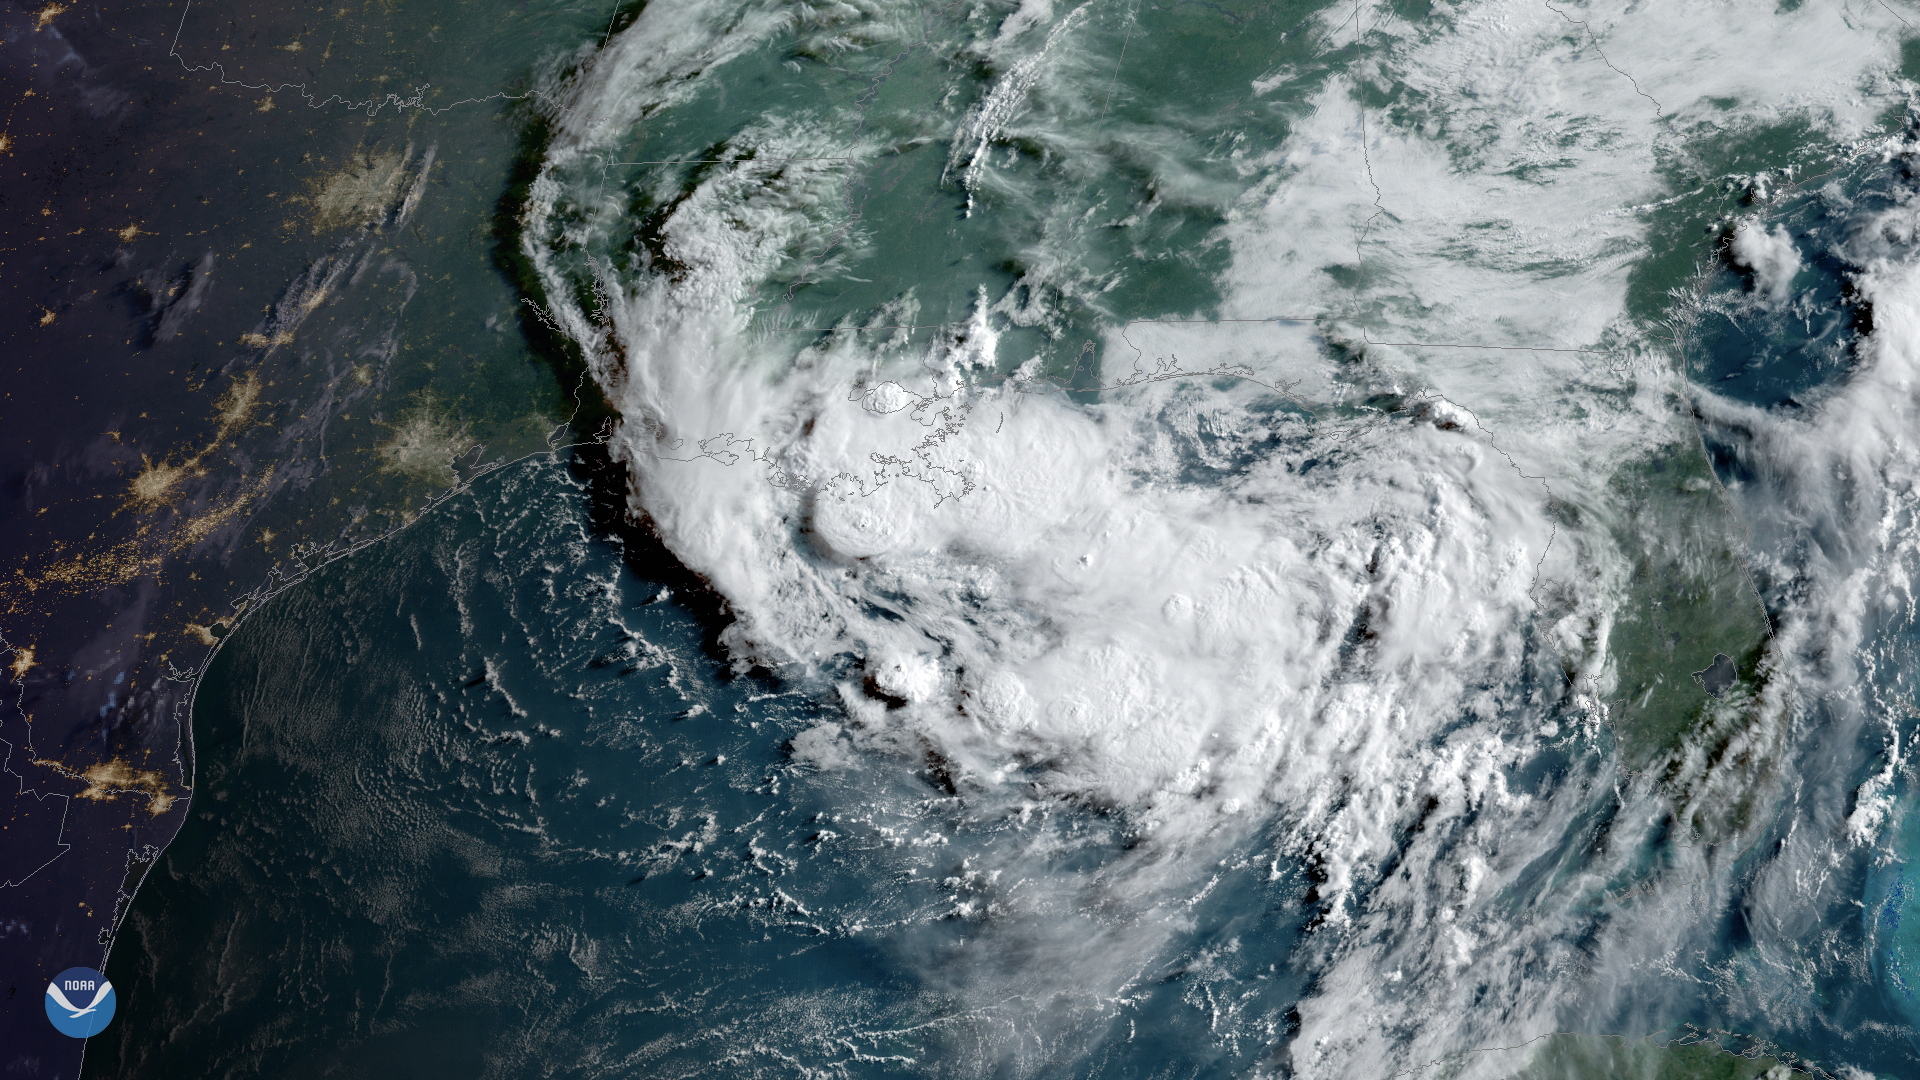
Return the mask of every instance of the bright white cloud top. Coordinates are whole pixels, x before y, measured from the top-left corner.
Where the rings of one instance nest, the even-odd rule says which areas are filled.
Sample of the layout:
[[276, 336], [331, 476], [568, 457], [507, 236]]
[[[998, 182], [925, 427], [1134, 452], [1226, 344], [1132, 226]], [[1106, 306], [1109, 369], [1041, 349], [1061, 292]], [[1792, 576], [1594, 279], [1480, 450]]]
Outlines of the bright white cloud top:
[[[1898, 72], [1901, 17], [1882, 4], [1577, 5], [1497, 1], [1240, 12], [1265, 44], [1230, 54], [1153, 5], [657, 4], [553, 84], [561, 95], [523, 246], [561, 326], [620, 415], [614, 450], [632, 472], [632, 507], [730, 606], [735, 657], [834, 687], [845, 716], [794, 739], [794, 759], [822, 770], [900, 769], [931, 758], [952, 795], [986, 817], [1066, 804], [1123, 815], [1132, 847], [1096, 872], [1055, 868], [1044, 836], [1015, 834], [979, 857], [980, 893], [960, 913], [1029, 965], [957, 957], [939, 979], [987, 1002], [1014, 992], [1068, 1001], [1089, 1031], [1119, 1013], [1225, 863], [1257, 859], [1309, 881], [1298, 964], [1309, 977], [1288, 1032], [1269, 1033], [1291, 1076], [1385, 1076], [1476, 1047], [1511, 1046], [1595, 1016], [1655, 1029], [1705, 993], [1674, 966], [1734, 887], [1730, 871], [1805, 778], [1784, 760], [1808, 695], [1832, 697], [1833, 747], [1873, 722], [1871, 679], [1847, 661], [1875, 631], [1874, 608], [1910, 612], [1914, 333], [1910, 204], [1855, 218], [1840, 250], [1875, 314], [1856, 370], [1783, 413], [1703, 386], [1688, 356], [1718, 251], [1752, 283], [1740, 317], [1787, 319], [1807, 257], [1774, 208], [1812, 172], [1904, 152], [1885, 116], [1912, 87]], [[782, 53], [840, 57], [872, 76], [858, 96], [753, 97], [802, 68]], [[1795, 839], [1740, 887], [1820, 893], [1817, 850]], [[1865, 846], [1893, 811], [1889, 778], [1822, 808]], [[1461, 1058], [1447, 1075], [1510, 1074], [1514, 1058]], [[1723, 692], [1701, 675], [1724, 653], [1739, 677]], [[1739, 460], [1710, 463], [1698, 423]], [[1790, 950], [1794, 926], [1756, 928]]]

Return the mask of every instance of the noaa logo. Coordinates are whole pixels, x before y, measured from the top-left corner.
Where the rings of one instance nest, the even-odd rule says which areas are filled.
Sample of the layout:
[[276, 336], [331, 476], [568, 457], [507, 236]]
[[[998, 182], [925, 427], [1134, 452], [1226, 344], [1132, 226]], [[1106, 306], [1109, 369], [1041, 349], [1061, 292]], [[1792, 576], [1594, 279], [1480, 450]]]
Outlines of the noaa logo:
[[61, 972], [49, 985], [46, 992], [46, 1010], [51, 1023], [64, 1034], [76, 1038], [87, 1038], [100, 1032], [108, 1025], [114, 1015], [116, 1001], [112, 986], [100, 972], [86, 967], [74, 967]]

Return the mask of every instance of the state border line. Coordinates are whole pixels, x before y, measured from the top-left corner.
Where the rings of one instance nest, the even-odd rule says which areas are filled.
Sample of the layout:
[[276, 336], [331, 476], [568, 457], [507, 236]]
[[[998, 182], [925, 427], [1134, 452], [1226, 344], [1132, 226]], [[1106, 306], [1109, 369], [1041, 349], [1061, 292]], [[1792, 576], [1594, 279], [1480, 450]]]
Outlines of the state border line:
[[766, 157], [748, 157], [724, 159], [668, 159], [637, 161], [603, 161], [603, 167], [610, 168], [616, 166], [666, 164], [748, 164], [770, 162], [799, 161], [859, 161], [858, 155], [832, 155], [828, 156]]
[[[177, 60], [187, 74], [215, 73], [221, 85], [276, 94], [291, 88], [297, 90], [309, 108], [321, 109], [339, 102], [350, 112], [365, 108], [370, 119], [388, 105], [397, 110], [418, 109], [432, 115], [440, 115], [460, 106], [495, 101], [525, 101], [531, 99], [545, 100], [547, 95], [538, 88], [515, 94], [504, 91], [479, 97], [464, 98], [441, 106], [428, 105], [423, 100], [432, 83], [423, 83], [413, 88], [413, 96], [405, 97], [396, 93], [388, 93], [382, 98], [371, 97], [355, 100], [337, 93], [321, 99], [307, 89], [307, 83], [288, 81], [275, 85], [267, 83], [250, 83], [229, 76], [223, 64], [216, 60], [194, 65], [177, 51], [194, 0], [186, 0], [174, 37], [170, 43], [167, 55]], [[614, 14], [610, 17], [608, 39], [613, 21], [617, 19], [619, 6], [616, 2]]]
[[[1444, 348], [1610, 355], [1610, 351], [1599, 349], [1522, 345], [1496, 345], [1444, 342], [1411, 342], [1374, 340], [1363, 329], [1362, 343], [1369, 345], [1414, 348]], [[1315, 323], [1328, 316], [1275, 315], [1262, 317], [1210, 319], [1131, 319], [1119, 325], [1124, 339], [1126, 329], [1136, 325], [1216, 325], [1294, 323]], [[870, 326], [843, 326], [767, 327], [761, 333], [788, 333], [803, 332], [836, 333], [891, 330], [943, 329], [964, 325], [959, 323], [938, 323], [934, 324], [890, 324]]]

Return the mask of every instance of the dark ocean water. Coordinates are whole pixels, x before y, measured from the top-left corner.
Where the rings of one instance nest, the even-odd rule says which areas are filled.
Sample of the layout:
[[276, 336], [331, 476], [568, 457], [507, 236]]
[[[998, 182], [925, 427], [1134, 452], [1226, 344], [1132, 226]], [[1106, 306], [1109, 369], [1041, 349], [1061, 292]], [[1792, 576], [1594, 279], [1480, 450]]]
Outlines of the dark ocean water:
[[[849, 664], [782, 681], [720, 645], [730, 610], [628, 516], [629, 479], [598, 447], [503, 469], [398, 535], [287, 590], [233, 634], [201, 683], [194, 716], [199, 769], [190, 819], [145, 882], [107, 968], [124, 995], [116, 1026], [88, 1046], [92, 1075], [321, 1076], [1208, 1076], [1286, 1074], [1303, 998], [1330, 994], [1314, 861], [1280, 856], [1276, 823], [1194, 871], [1191, 899], [1142, 912], [1124, 891], [1146, 848], [1124, 809], [1096, 800], [980, 794], [935, 744], [908, 731], [878, 751], [842, 731], [860, 672]], [[1740, 843], [1699, 859], [1684, 823], [1654, 821], [1631, 867], [1574, 902], [1563, 940], [1574, 967], [1627, 999], [1563, 1018], [1582, 1035], [1667, 1034], [1899, 1076], [1915, 1068], [1920, 919], [1902, 747], [1913, 731], [1911, 613], [1893, 605], [1862, 615], [1864, 676], [1847, 690], [1799, 699], [1782, 782]], [[1803, 612], [1822, 534], [1791, 522], [1743, 406], [1788, 416], [1847, 382], [1872, 323], [1848, 246], [1861, 223], [1909, 198], [1914, 182], [1900, 163], [1872, 162], [1835, 175], [1830, 188], [1735, 209], [1787, 227], [1806, 255], [1793, 306], [1756, 307], [1752, 276], [1708, 251], [1684, 340], [1706, 452], [1750, 531], [1757, 586], [1776, 624]], [[1700, 926], [1679, 966], [1700, 976], [1634, 992], [1645, 969], [1609, 968], [1601, 937], [1657, 903]], [[1626, 820], [1605, 802], [1569, 811], [1570, 826], [1493, 905], [1525, 916]], [[1510, 790], [1548, 799], [1617, 764], [1605, 740], [1564, 744], [1502, 774]], [[1636, 1060], [1650, 1076], [1754, 1076], [1772, 1064], [1705, 1054]], [[1568, 1051], [1560, 1058], [1517, 1053], [1489, 1075], [1630, 1076]], [[1119, 944], [1148, 959], [1118, 993], [1071, 984]], [[1818, 886], [1795, 892], [1770, 866], [1807, 835], [1828, 865]], [[1896, 801], [1879, 842], [1850, 845], [1835, 821], [1871, 798]], [[930, 308], [957, 319], [970, 293], [949, 287]], [[1206, 303], [1211, 291], [1189, 281], [1180, 302]], [[770, 50], [749, 74], [779, 73]]]
[[[618, 469], [588, 450], [571, 465], [538, 460], [492, 476], [399, 535], [290, 589], [233, 637], [203, 682], [194, 718], [201, 765], [193, 815], [142, 889], [107, 970], [127, 1002], [112, 1030], [88, 1044], [91, 1075], [319, 1076], [896, 1075], [1227, 1076], [1271, 1065], [1288, 1038], [1288, 1008], [1307, 987], [1295, 964], [1311, 881], [1263, 862], [1228, 862], [1152, 973], [1121, 1004], [1030, 999], [1019, 993], [1020, 952], [1003, 956], [1007, 994], [994, 1002], [939, 979], [946, 955], [1005, 947], [968, 876], [973, 855], [1012, 845], [1033, 850], [1038, 881], [1090, 881], [1126, 849], [1125, 829], [1099, 808], [1035, 804], [996, 815], [956, 797], [935, 758], [867, 756], [846, 745], [796, 762], [793, 738], [844, 717], [829, 685], [784, 685], [733, 663], [715, 640], [726, 611], [625, 516]], [[1907, 1016], [1920, 898], [1897, 867], [1860, 883], [1881, 991], [1843, 982], [1808, 988], [1839, 1024], [1834, 1051], [1860, 1061], [1861, 1029]], [[1098, 913], [1061, 912], [1062, 932], [1098, 942]], [[1559, 759], [1511, 779], [1519, 791], [1577, 763]], [[1820, 375], [1774, 362], [1769, 375], [1806, 384]], [[1725, 956], [1743, 949], [1738, 925], [1726, 930]], [[1818, 1055], [1820, 1039], [1800, 1039], [1791, 1048]]]
[[[52, 1029], [32, 988], [66, 967], [103, 965], [124, 906], [189, 809], [194, 762], [187, 720], [195, 675], [251, 604], [327, 557], [397, 527], [482, 464], [538, 452], [575, 407], [574, 390], [518, 332], [519, 296], [497, 262], [493, 226], [524, 128], [510, 115], [539, 59], [606, 32], [611, 5], [524, 3], [457, 20], [446, 6], [376, 3], [319, 8], [199, 0], [163, 3], [13, 5], [0, 12], [0, 79], [9, 110], [0, 139], [0, 233], [6, 282], [0, 316], [9, 374], [0, 412], [0, 623], [10, 690], [0, 717], [0, 963], [14, 992], [0, 1003], [0, 1061], [16, 1076], [73, 1077], [82, 1046]], [[405, 108], [384, 96], [404, 87]]]
[[[1857, 452], [1877, 423], [1867, 412], [1835, 418], [1807, 479], [1768, 439], [1810, 420], [1887, 359], [1876, 345], [1905, 349], [1899, 330], [1889, 328], [1900, 293], [1872, 292], [1872, 276], [1913, 264], [1912, 234], [1900, 224], [1919, 191], [1910, 152], [1851, 162], [1754, 201], [1714, 223], [1720, 257], [1702, 268], [1702, 287], [1678, 306], [1704, 445], [1748, 531], [1751, 573], [1777, 628], [1805, 621], [1844, 580], [1831, 567], [1857, 567], [1868, 558], [1843, 524], [1849, 512], [1808, 512], [1809, 503], [1877, 509], [1879, 536], [1905, 536], [1914, 509], [1910, 487]], [[1796, 711], [1792, 801], [1773, 808], [1765, 839], [1737, 857], [1739, 887], [1717, 921], [1724, 964], [1749, 1012], [1701, 1010], [1702, 1026], [1756, 1033], [1831, 1070], [1834, 1061], [1898, 1076], [1913, 1070], [1920, 1026], [1920, 950], [1913, 946], [1920, 909], [1912, 867], [1920, 852], [1911, 818], [1914, 775], [1910, 761], [1920, 643], [1911, 607], [1895, 601], [1907, 576], [1897, 561], [1858, 616], [1856, 647], [1847, 654], [1825, 654], [1807, 668]], [[1797, 842], [1806, 823], [1794, 804], [1818, 800], [1823, 792], [1841, 792], [1849, 821], [1887, 822], [1857, 834], [1829, 823], [1811, 842], [1829, 848], [1827, 877], [1790, 886], [1766, 879], [1766, 860]], [[1754, 302], [1761, 284], [1733, 252], [1729, 239], [1736, 214], [1785, 232], [1802, 254], [1790, 304]], [[1817, 945], [1796, 956], [1764, 940], [1785, 926]], [[1882, 503], [1868, 492], [1878, 478], [1895, 491]], [[1824, 909], [1788, 897], [1832, 896]]]
[[[996, 948], [992, 924], [967, 915], [971, 851], [1048, 839], [1047, 871], [1092, 874], [1119, 849], [1114, 823], [1100, 812], [1052, 806], [985, 820], [951, 796], [934, 767], [881, 769], [848, 756], [841, 770], [794, 763], [789, 740], [838, 712], [825, 687], [781, 686], [733, 670], [713, 649], [711, 600], [681, 603], [684, 573], [596, 509], [579, 471], [540, 462], [487, 480], [416, 527], [288, 592], [235, 639], [206, 677], [195, 718], [202, 765], [195, 812], [142, 891], [108, 968], [126, 1003], [114, 1028], [88, 1046], [93, 1075], [319, 1076], [350, 1075], [756, 1075], [815, 1069], [846, 1075], [990, 1072], [1004, 1064], [1089, 1075], [1230, 1074], [1267, 1056], [1278, 1029], [1266, 1022], [1223, 1048], [1204, 1036], [1219, 1007], [1211, 984], [1244, 978], [1234, 1009], [1279, 1014], [1299, 983], [1275, 971], [1293, 937], [1295, 880], [1273, 881], [1265, 864], [1229, 871], [1215, 901], [1196, 906], [1194, 934], [1212, 945], [1142, 988], [1120, 1030], [1069, 1003], [972, 1001], [938, 986], [942, 952]], [[1119, 1047], [1077, 1061], [1102, 1035]]]

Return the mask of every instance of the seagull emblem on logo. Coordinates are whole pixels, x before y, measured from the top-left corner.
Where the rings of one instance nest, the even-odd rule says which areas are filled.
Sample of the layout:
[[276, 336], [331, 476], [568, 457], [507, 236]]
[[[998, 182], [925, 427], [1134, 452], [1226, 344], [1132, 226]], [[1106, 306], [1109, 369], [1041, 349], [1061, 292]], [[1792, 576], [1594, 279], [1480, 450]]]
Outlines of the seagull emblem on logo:
[[57, 1005], [69, 1012], [71, 1018], [77, 1018], [93, 1012], [100, 1006], [112, 989], [110, 982], [103, 980], [98, 988], [92, 1001], [84, 1008], [77, 1008], [65, 997], [58, 984], [50, 984], [47, 993]]

